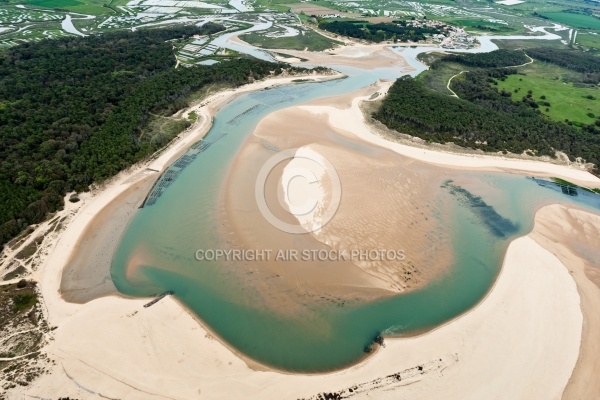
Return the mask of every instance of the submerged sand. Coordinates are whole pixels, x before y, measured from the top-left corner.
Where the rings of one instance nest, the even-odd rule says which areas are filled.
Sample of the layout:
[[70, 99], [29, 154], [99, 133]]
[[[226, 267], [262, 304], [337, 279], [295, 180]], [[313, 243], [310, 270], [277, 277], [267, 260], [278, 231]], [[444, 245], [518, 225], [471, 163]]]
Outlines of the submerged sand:
[[[541, 399], [560, 398], [577, 361], [582, 329], [582, 316], [577, 288], [570, 274], [557, 257], [528, 236], [516, 240], [509, 246], [502, 270], [494, 287], [484, 301], [468, 313], [433, 331], [418, 337], [387, 340], [387, 346], [362, 363], [343, 371], [322, 375], [304, 375], [252, 370], [242, 360], [216, 340], [188, 313], [169, 297], [150, 308], [143, 308], [144, 300], [105, 297], [91, 302], [60, 324], [47, 351], [59, 361], [59, 367], [21, 392], [33, 396], [103, 397], [137, 399], [161, 398], [184, 399], [200, 397], [215, 399], [245, 398], [252, 399], [311, 398], [319, 393], [342, 391], [351, 398], [406, 399], [456, 399], [475, 398], [498, 399], [514, 398]], [[583, 212], [581, 218], [591, 223], [599, 223], [598, 217]], [[545, 216], [539, 213], [534, 234]]]
[[98, 213], [87, 227], [81, 239], [75, 246], [72, 257], [64, 268], [60, 287], [60, 291], [64, 299], [69, 302], [82, 303], [104, 296], [118, 293], [107, 271], [110, 271], [112, 258], [120, 239], [129, 221], [142, 202], [154, 183], [156, 177], [151, 174], [136, 182]]
[[[230, 170], [223, 194], [225, 207], [222, 213], [225, 222], [224, 233], [233, 247], [246, 249], [265, 248], [269, 249], [332, 250], [338, 254], [384, 250], [403, 252], [403, 260], [358, 258], [346, 261], [282, 262], [252, 263], [246, 266], [253, 271], [252, 282], [277, 309], [284, 309], [323, 300], [341, 303], [369, 300], [421, 287], [445, 271], [452, 263], [449, 237], [443, 227], [447, 206], [434, 195], [448, 175], [438, 168], [426, 165], [374, 146], [336, 129], [329, 124], [325, 115], [317, 115], [305, 110], [311, 104], [280, 110], [264, 118], [238, 154]], [[299, 235], [282, 232], [264, 219], [253, 200], [258, 171], [275, 152], [295, 148], [307, 149], [326, 158], [334, 167], [342, 188], [341, 202], [332, 220], [318, 231]], [[274, 206], [278, 183], [285, 168], [273, 171], [273, 180], [267, 194], [269, 204]], [[332, 99], [337, 106], [347, 109], [351, 96]], [[288, 223], [298, 225], [298, 221], [280, 210], [278, 215]]]
[[[67, 303], [58, 295], [63, 269], [78, 243], [96, 216], [130, 187], [132, 175], [124, 177], [90, 199], [80, 210], [52, 248], [42, 268], [41, 291], [49, 312], [49, 323], [58, 328], [52, 332], [53, 342], [44, 350], [58, 362], [51, 372], [25, 388], [14, 388], [9, 398], [32, 397], [115, 398], [141, 399], [158, 398], [188, 399], [199, 397], [217, 399], [244, 398], [276, 399], [285, 398], [309, 398], [321, 392], [344, 391], [355, 398], [410, 399], [518, 398], [539, 399], [559, 398], [574, 399], [598, 397], [594, 378], [597, 374], [595, 339], [600, 333], [600, 326], [596, 317], [600, 298], [593, 282], [599, 260], [587, 256], [598, 246], [592, 228], [600, 226], [600, 217], [581, 211], [548, 207], [538, 211], [533, 233], [510, 244], [499, 277], [487, 297], [470, 312], [433, 331], [418, 337], [387, 340], [387, 346], [359, 365], [332, 374], [304, 375], [252, 370], [243, 360], [217, 340], [182, 307], [169, 297], [150, 308], [142, 308], [146, 300], [107, 296], [81, 304]], [[548, 174], [597, 185], [598, 179], [580, 170], [545, 163], [459, 155], [425, 150], [388, 142], [373, 134], [360, 114], [358, 98], [338, 108], [322, 104], [294, 110], [299, 116], [308, 111], [320, 124], [328, 124], [337, 137], [354, 138], [381, 145], [382, 162], [377, 156], [373, 161], [384, 177], [390, 151], [423, 161], [452, 168], [473, 168], [485, 170], [514, 170]], [[392, 292], [393, 288], [374, 285], [384, 280], [368, 273], [371, 293]], [[352, 151], [340, 152], [341, 164], [356, 169]], [[322, 152], [340, 145], [327, 136], [317, 142]], [[587, 232], [584, 249], [572, 250], [580, 231]], [[346, 279], [363, 282], [367, 270], [354, 266], [355, 275]], [[243, 237], [243, 218], [228, 222]], [[260, 150], [264, 142], [248, 143], [249, 155]], [[156, 160], [161, 170], [175, 152]], [[179, 149], [194, 142], [189, 139], [174, 146]], [[279, 140], [298, 140], [285, 132]], [[416, 161], [407, 162], [403, 167], [411, 174], [410, 168]], [[318, 237], [310, 236], [311, 245], [320, 243]], [[347, 211], [348, 222], [357, 215]], [[391, 178], [393, 184], [404, 184]], [[360, 286], [355, 293], [364, 293]]]

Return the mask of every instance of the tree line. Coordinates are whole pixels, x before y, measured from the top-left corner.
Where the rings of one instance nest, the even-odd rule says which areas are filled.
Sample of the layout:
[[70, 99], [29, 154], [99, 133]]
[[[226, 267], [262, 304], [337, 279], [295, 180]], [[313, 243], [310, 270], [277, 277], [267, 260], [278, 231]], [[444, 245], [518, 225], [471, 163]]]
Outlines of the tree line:
[[460, 54], [453, 54], [447, 55], [432, 63], [431, 68], [436, 68], [444, 62], [453, 62], [472, 67], [485, 68], [496, 68], [514, 66], [525, 64], [530, 60], [524, 52], [519, 50], [510, 50], [501, 49], [486, 53]]
[[201, 27], [186, 27], [110, 33], [82, 38], [72, 37], [23, 44], [9, 49], [0, 55], [0, 243], [3, 244], [27, 226], [44, 220], [48, 213], [61, 209], [66, 192], [87, 190], [90, 184], [104, 180], [152, 153], [166, 143], [145, 141], [139, 138], [152, 113], [167, 115], [186, 106], [188, 95], [208, 84], [221, 83], [236, 86], [282, 71], [285, 65], [243, 58], [223, 62], [217, 65], [174, 69], [176, 61], [169, 40], [185, 38], [198, 34], [210, 34], [225, 29], [219, 25], [208, 23]]
[[540, 48], [527, 49], [528, 54], [532, 57], [541, 61], [548, 62], [579, 73], [566, 76], [566, 78], [577, 86], [597, 86], [600, 81], [600, 63], [598, 56], [574, 50], [564, 49]]
[[420, 27], [408, 26], [406, 22], [402, 21], [397, 21], [394, 23], [370, 23], [367, 21], [334, 21], [330, 22], [322, 22], [318, 25], [320, 29], [326, 30], [333, 33], [345, 36], [376, 42], [381, 42], [386, 40], [401, 41], [405, 42], [408, 41], [416, 42], [425, 39], [425, 34], [437, 34], [441, 32], [438, 29], [430, 27]]
[[423, 83], [407, 76], [397, 80], [389, 91], [380, 108], [372, 116], [392, 129], [430, 141], [442, 143], [454, 143], [461, 146], [492, 152], [510, 152], [518, 154], [528, 151], [533, 155], [548, 155], [554, 157], [556, 150], [565, 151], [573, 161], [575, 157], [580, 157], [596, 165], [594, 172], [598, 173], [597, 167], [600, 163], [600, 131], [591, 132], [549, 120], [525, 102], [515, 102], [511, 100], [510, 93], [502, 93], [490, 85], [490, 81], [515, 72], [510, 69], [481, 70], [464, 74], [464, 78], [453, 81], [453, 90], [459, 95], [459, 99], [426, 88]]
[[598, 56], [574, 50], [549, 48], [534, 48], [530, 49], [527, 49], [527, 53], [533, 58], [560, 66], [569, 69], [583, 73], [600, 73], [600, 64]]

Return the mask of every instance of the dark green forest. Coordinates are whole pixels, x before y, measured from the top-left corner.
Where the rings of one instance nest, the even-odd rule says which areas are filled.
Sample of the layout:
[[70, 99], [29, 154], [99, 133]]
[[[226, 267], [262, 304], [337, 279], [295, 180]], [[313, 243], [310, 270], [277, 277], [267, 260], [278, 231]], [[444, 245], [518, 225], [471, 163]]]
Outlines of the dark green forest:
[[415, 42], [425, 39], [425, 34], [436, 34], [441, 32], [437, 29], [428, 27], [419, 27], [407, 26], [407, 22], [403, 21], [396, 21], [393, 23], [370, 23], [366, 21], [335, 21], [331, 22], [324, 22], [319, 24], [319, 28], [341, 35], [376, 42], [381, 42], [385, 40], [402, 41], [404, 42], [409, 41]]
[[[490, 152], [510, 152], [518, 154], [526, 151], [532, 155], [546, 155], [554, 157], [556, 150], [563, 151], [574, 161], [577, 156], [595, 165], [594, 173], [598, 174], [600, 162], [600, 121], [580, 127], [550, 120], [539, 111], [539, 106], [528, 93], [521, 101], [513, 101], [510, 93], [496, 88], [494, 84], [519, 71], [513, 67], [529, 61], [524, 52], [519, 50], [497, 50], [489, 53], [446, 55], [432, 62], [429, 74], [445, 74], [445, 63], [456, 63], [471, 67], [470, 71], [452, 81], [452, 90], [458, 95], [458, 99], [428, 88], [425, 81], [404, 77], [396, 81], [373, 117], [392, 129], [434, 142], [449, 143]], [[572, 51], [541, 48], [526, 50], [529, 56], [559, 65], [577, 72], [579, 82], [592, 77], [600, 68], [597, 57]]]
[[527, 49], [527, 53], [532, 57], [539, 60], [555, 64], [559, 66], [583, 73], [600, 73], [600, 61], [598, 57], [592, 54], [586, 53], [580, 51], [564, 49], [542, 48], [534, 48], [530, 49]]
[[569, 79], [579, 86], [597, 86], [600, 81], [600, 61], [598, 57], [592, 54], [574, 50], [562, 49], [540, 48], [527, 49], [527, 53], [532, 57], [538, 60], [548, 62], [579, 73], [569, 77]]
[[82, 38], [72, 37], [24, 44], [11, 48], [0, 54], [0, 240], [3, 244], [27, 226], [44, 220], [48, 213], [61, 208], [66, 192], [87, 190], [90, 184], [104, 180], [152, 153], [166, 143], [140, 140], [140, 134], [148, 122], [151, 114], [168, 115], [187, 105], [188, 96], [206, 85], [215, 83], [235, 86], [279, 72], [283, 66], [257, 60], [241, 58], [214, 65], [174, 69], [176, 62], [169, 40], [188, 37], [195, 34], [210, 34], [223, 30], [222, 26], [208, 23], [201, 27], [189, 27], [110, 33]]
[[460, 54], [451, 54], [443, 57], [430, 67], [434, 68], [441, 63], [446, 62], [453, 62], [472, 67], [485, 68], [495, 68], [521, 65], [530, 61], [523, 51], [506, 50], [501, 49], [486, 53]]
[[466, 73], [464, 79], [453, 82], [452, 89], [459, 95], [459, 99], [426, 88], [423, 83], [407, 76], [397, 80], [391, 88], [378, 111], [372, 116], [392, 129], [430, 141], [442, 143], [454, 143], [461, 146], [492, 152], [511, 152], [519, 154], [532, 149], [531, 155], [545, 155], [554, 156], [554, 150], [561, 150], [568, 154], [570, 158], [581, 157], [597, 166], [600, 162], [600, 131], [596, 129], [592, 132], [547, 119], [527, 102], [515, 102], [511, 100], [510, 93], [502, 93], [490, 85], [490, 81], [515, 72], [510, 69], [492, 69]]

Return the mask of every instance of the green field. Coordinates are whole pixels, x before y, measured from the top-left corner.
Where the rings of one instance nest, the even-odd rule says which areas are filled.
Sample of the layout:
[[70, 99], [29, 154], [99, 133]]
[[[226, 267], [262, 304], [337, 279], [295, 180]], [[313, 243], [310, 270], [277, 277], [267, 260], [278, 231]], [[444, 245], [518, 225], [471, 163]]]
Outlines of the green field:
[[63, 8], [86, 5], [86, 3], [76, 0], [28, 0], [24, 3], [34, 6], [49, 8]]
[[545, 17], [549, 18], [550, 20], [558, 22], [576, 28], [582, 28], [589, 29], [600, 30], [600, 19], [594, 17], [589, 15], [563, 12], [548, 12], [541, 14]]
[[105, 2], [111, 7], [122, 6], [126, 6], [130, 1], [131, 0], [112, 0]]
[[86, 3], [76, 0], [27, 0], [22, 3], [28, 4], [27, 5], [40, 7], [47, 8], [64, 8], [83, 5]]
[[437, 19], [459, 26], [463, 27], [467, 30], [473, 32], [481, 32], [501, 34], [509, 34], [524, 33], [525, 29], [521, 27], [511, 26], [480, 19], [456, 18], [436, 18], [432, 14], [431, 19]]
[[547, 47], [560, 49], [564, 49], [568, 48], [558, 40], [534, 40], [529, 39], [525, 40], [492, 40], [499, 48], [511, 50], [532, 48]]
[[600, 49], [600, 35], [589, 33], [578, 33], [577, 37], [576, 38], [576, 42], [577, 44], [582, 46], [587, 47], [598, 49]]
[[[505, 81], [498, 81], [498, 90], [504, 89], [512, 94], [513, 100], [518, 101], [528, 94], [528, 90], [532, 90], [532, 98], [540, 105], [539, 110], [553, 120], [562, 121], [567, 120], [583, 124], [591, 124], [600, 117], [600, 88], [586, 88], [574, 87], [572, 83], [563, 81], [564, 77], [571, 72], [567, 70], [537, 61], [532, 64], [519, 69], [520, 74], [508, 76]], [[543, 101], [551, 103], [549, 107], [542, 105]], [[594, 100], [585, 97], [592, 95]], [[545, 95], [545, 99], [540, 98]]]
[[31, 6], [56, 9], [62, 9], [80, 13], [97, 15], [102, 14], [115, 13], [109, 8], [103, 6], [110, 1], [102, 0], [23, 0], [21, 3]]
[[254, 8], [257, 10], [273, 10], [279, 12], [289, 12], [290, 8], [288, 4], [299, 2], [292, 0], [255, 0], [253, 3]]
[[304, 34], [288, 37], [281, 37], [277, 38], [264, 36], [264, 32], [246, 34], [239, 37], [243, 40], [255, 46], [270, 49], [309, 50], [310, 51], [322, 51], [333, 48], [336, 45], [341, 44], [341, 43], [325, 37], [311, 30], [306, 30]]

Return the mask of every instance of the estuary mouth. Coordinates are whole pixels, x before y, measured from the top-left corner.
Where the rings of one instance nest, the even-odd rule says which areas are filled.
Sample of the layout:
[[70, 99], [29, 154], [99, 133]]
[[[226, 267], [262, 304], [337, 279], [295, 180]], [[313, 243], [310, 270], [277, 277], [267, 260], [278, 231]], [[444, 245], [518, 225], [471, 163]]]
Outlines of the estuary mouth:
[[568, 10], [536, 0], [508, 0], [481, 4], [474, 0], [393, 2], [218, 0], [118, 0], [97, 4], [90, 0], [29, 0], [20, 5], [5, 1], [0, 8], [0, 309], [0, 398], [86, 399], [99, 397], [114, 399], [390, 399], [600, 399], [598, 346], [600, 297], [599, 249], [600, 219], [600, 111], [597, 15], [589, 1], [571, 0]]

